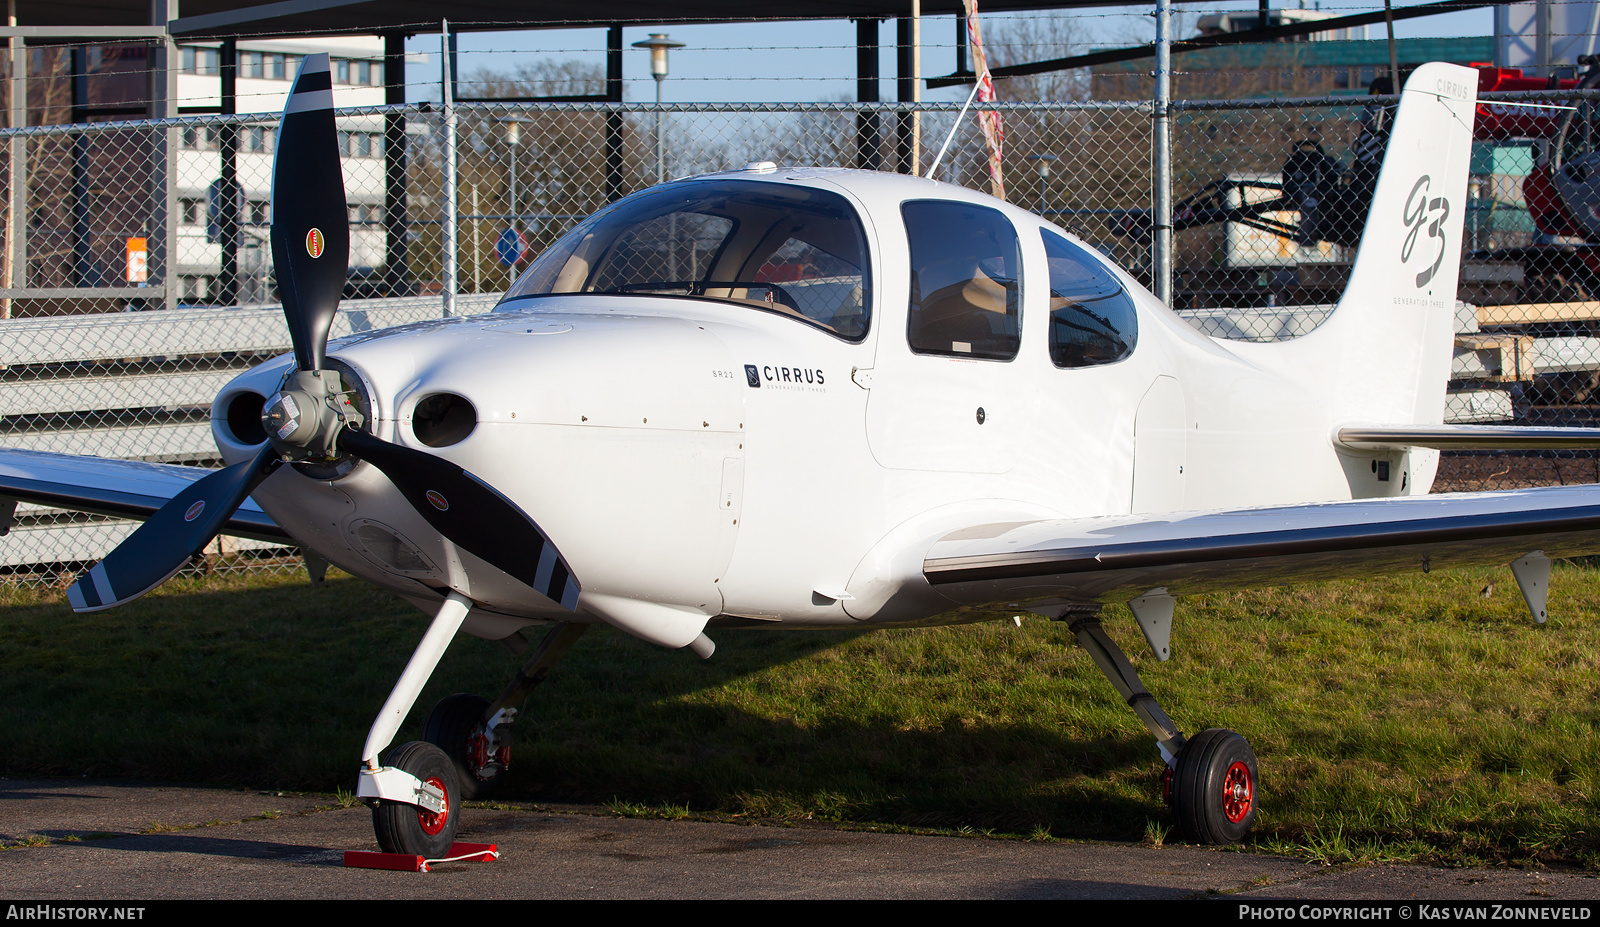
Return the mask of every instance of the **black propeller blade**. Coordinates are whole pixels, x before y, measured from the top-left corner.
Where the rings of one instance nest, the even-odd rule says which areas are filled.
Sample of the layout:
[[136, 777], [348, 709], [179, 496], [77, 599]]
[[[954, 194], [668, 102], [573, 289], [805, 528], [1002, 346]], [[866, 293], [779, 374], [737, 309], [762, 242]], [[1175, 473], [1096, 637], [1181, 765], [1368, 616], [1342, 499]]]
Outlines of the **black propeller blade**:
[[568, 566], [550, 539], [518, 506], [466, 470], [442, 458], [383, 440], [350, 428], [339, 435], [340, 446], [381, 470], [419, 513], [444, 537], [571, 611], [576, 607], [579, 587]]
[[[274, 168], [273, 251], [292, 339], [302, 369], [317, 370], [347, 274], [348, 220], [334, 124], [328, 55], [309, 55], [303, 63], [285, 109]], [[66, 592], [74, 612], [90, 612], [118, 605], [139, 597], [164, 582], [214, 539], [233, 513], [278, 463], [279, 450], [269, 444], [253, 460], [226, 468], [201, 479], [168, 502]], [[298, 250], [279, 232], [281, 216], [301, 230]], [[280, 189], [293, 195], [278, 197]]]
[[265, 407], [263, 419], [270, 441], [255, 459], [202, 478], [167, 504], [68, 591], [75, 612], [94, 611], [135, 599], [170, 577], [215, 537], [231, 515], [282, 459], [327, 461], [346, 454], [369, 462], [382, 471], [410, 503], [442, 536], [570, 610], [575, 608], [580, 589], [567, 564], [542, 530], [509, 499], [464, 469], [440, 457], [385, 441], [359, 430], [363, 421], [341, 390], [339, 373], [325, 367], [327, 342], [346, 279], [349, 249], [348, 215], [337, 143], [328, 54], [305, 57], [282, 116], [274, 164], [271, 239], [278, 284], [297, 365]]
[[300, 371], [316, 371], [324, 368], [326, 342], [347, 279], [349, 248], [348, 211], [338, 147], [328, 55], [306, 55], [288, 98], [279, 129], [273, 168], [271, 241], [275, 272]]
[[75, 612], [84, 613], [112, 607], [142, 596], [171, 577], [216, 537], [225, 523], [278, 462], [271, 446], [263, 449], [253, 460], [236, 464], [203, 477], [163, 506], [99, 563], [67, 589], [68, 600]]
[[[359, 430], [361, 422], [335, 398], [337, 375], [324, 370], [326, 343], [345, 279], [348, 256], [347, 210], [340, 166], [326, 56], [307, 56], [285, 110], [275, 162], [272, 238], [279, 283], [299, 370], [289, 378], [282, 392], [267, 403], [265, 421], [279, 451], [293, 457], [350, 455], [369, 462], [383, 472], [412, 505], [445, 538], [570, 609], [576, 605], [579, 586], [547, 535], [510, 500], [465, 470], [442, 458], [383, 440]], [[315, 254], [317, 229], [324, 235], [322, 255]]]

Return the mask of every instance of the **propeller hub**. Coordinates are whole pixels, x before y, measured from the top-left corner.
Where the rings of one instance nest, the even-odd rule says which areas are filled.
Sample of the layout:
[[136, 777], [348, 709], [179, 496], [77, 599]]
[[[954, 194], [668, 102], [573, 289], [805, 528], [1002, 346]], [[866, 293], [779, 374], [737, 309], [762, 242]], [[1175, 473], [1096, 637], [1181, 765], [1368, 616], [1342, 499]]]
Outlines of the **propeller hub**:
[[342, 387], [338, 370], [325, 369], [312, 371], [296, 370], [280, 390], [269, 399], [263, 409], [262, 421], [273, 447], [287, 458], [295, 460], [332, 460], [342, 455], [336, 450], [336, 437], [345, 426], [360, 427], [364, 419]]

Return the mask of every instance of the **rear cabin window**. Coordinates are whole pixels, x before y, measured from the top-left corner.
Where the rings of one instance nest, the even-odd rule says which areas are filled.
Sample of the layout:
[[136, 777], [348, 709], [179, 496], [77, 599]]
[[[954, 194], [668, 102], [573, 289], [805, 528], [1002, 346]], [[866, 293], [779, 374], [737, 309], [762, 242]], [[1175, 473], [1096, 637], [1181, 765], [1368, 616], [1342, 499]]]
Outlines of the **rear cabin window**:
[[1018, 353], [1020, 325], [1020, 255], [1017, 235], [1011, 223], [996, 209], [947, 201], [910, 201], [901, 205], [910, 249], [911, 268], [908, 343], [916, 353], [1009, 360]]
[[1060, 368], [1080, 368], [1114, 363], [1132, 355], [1137, 339], [1137, 318], [1132, 298], [1102, 261], [1083, 248], [1054, 233], [1042, 230], [1050, 283], [1050, 312], [1049, 351], [1053, 363]]

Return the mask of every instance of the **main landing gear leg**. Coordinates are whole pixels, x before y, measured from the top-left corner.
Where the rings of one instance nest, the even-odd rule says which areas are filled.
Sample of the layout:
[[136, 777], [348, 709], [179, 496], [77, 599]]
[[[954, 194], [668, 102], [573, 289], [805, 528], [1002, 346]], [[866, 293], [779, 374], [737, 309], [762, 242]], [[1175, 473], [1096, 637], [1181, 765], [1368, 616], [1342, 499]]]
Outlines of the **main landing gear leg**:
[[365, 745], [357, 793], [372, 806], [377, 839], [384, 852], [434, 858], [448, 855], [459, 822], [459, 781], [452, 761], [438, 747], [426, 742], [409, 742], [390, 752], [381, 765], [377, 754], [391, 743], [408, 712], [471, 608], [471, 600], [452, 591], [440, 608], [374, 722]]
[[492, 703], [477, 695], [460, 693], [445, 697], [435, 706], [424, 728], [424, 740], [440, 748], [454, 763], [463, 800], [486, 799], [503, 780], [510, 766], [511, 728], [520, 706], [590, 626], [576, 622], [563, 622], [551, 628], [503, 693]]
[[1247, 741], [1236, 733], [1216, 727], [1186, 739], [1144, 686], [1127, 658], [1104, 631], [1097, 615], [1069, 620], [1069, 628], [1100, 669], [1156, 739], [1161, 755], [1169, 767], [1163, 777], [1164, 791], [1185, 839], [1209, 845], [1238, 842], [1253, 824], [1256, 809], [1257, 763]]

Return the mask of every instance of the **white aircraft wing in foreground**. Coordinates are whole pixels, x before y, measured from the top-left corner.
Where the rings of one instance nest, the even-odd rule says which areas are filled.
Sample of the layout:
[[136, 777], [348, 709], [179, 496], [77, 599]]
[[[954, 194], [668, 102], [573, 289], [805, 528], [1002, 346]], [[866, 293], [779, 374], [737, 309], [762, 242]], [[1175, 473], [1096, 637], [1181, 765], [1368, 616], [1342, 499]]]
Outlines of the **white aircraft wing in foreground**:
[[[1159, 604], [1169, 613], [1172, 596], [1338, 578], [1367, 573], [1511, 563], [1536, 620], [1542, 623], [1549, 559], [1592, 553], [1599, 549], [1600, 495], [1592, 485], [1279, 506], [1159, 516], [1114, 516], [981, 526], [952, 533], [931, 546], [922, 568], [931, 588], [961, 605], [1002, 605], [1060, 617], [1094, 603], [1135, 601], [1135, 614]], [[1146, 634], [1163, 634], [1155, 654], [1164, 661], [1169, 655], [1163, 631], [1146, 626]]]
[[[9, 521], [19, 498], [38, 505], [49, 505], [116, 518], [147, 519], [198, 480], [215, 472], [204, 468], [11, 449], [0, 452], [0, 479], [8, 511], [0, 521]], [[269, 541], [292, 542], [292, 538], [252, 501], [247, 498], [225, 523], [221, 534]]]

